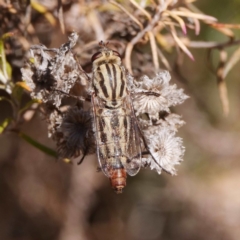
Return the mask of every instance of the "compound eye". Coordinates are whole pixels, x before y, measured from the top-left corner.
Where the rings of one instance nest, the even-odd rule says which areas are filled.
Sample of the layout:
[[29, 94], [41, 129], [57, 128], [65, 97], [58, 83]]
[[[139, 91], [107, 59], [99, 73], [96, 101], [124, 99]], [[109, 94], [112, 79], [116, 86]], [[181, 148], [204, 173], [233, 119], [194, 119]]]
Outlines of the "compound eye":
[[113, 55], [118, 56], [120, 59], [121, 57], [121, 56], [118, 52], [113, 50]]
[[98, 58], [102, 56], [102, 53], [100, 52], [98, 52], [94, 54], [91, 59], [91, 62], [93, 62]]

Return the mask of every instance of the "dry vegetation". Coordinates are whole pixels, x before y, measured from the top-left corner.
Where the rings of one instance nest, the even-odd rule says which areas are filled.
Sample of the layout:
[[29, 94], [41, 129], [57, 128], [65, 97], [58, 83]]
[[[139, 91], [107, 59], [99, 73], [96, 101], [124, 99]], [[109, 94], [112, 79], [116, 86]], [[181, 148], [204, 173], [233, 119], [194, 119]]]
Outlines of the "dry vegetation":
[[[215, 18], [204, 13], [195, 6], [199, 3], [191, 0], [127, 1], [6, 1], [0, 1], [0, 131], [1, 135], [0, 172], [0, 239], [68, 239], [185, 239], [237, 240], [240, 234], [239, 229], [240, 220], [237, 214], [240, 202], [238, 189], [239, 175], [239, 125], [236, 121], [240, 115], [239, 110], [238, 83], [226, 86], [226, 76], [239, 77], [232, 68], [239, 63], [240, 55], [238, 33], [240, 25], [231, 23], [225, 24]], [[185, 128], [181, 133], [187, 148], [186, 161], [176, 178], [155, 175], [147, 171], [129, 181], [129, 187], [122, 197], [113, 195], [104, 177], [95, 172], [97, 160], [91, 156], [79, 167], [66, 161], [56, 163], [50, 160], [56, 158], [55, 144], [47, 138], [47, 127], [43, 120], [41, 100], [30, 98], [30, 88], [22, 79], [20, 70], [31, 57], [29, 49], [52, 49], [56, 52], [66, 42], [68, 37], [74, 30], [79, 36], [74, 49], [74, 63], [90, 76], [91, 72], [91, 56], [99, 49], [98, 42], [109, 41], [109, 46], [119, 52], [123, 57], [124, 66], [136, 80], [145, 75], [153, 78], [158, 71], [166, 69], [191, 98], [187, 103], [173, 111], [183, 116], [187, 123]], [[201, 32], [202, 28], [223, 34], [217, 41], [207, 38]], [[71, 94], [85, 94], [81, 84]], [[209, 81], [210, 76], [206, 72], [206, 67], [213, 75], [215, 81]], [[199, 62], [201, 54], [205, 56], [206, 61]], [[229, 116], [228, 120], [220, 120], [223, 116]], [[220, 106], [218, 98], [221, 102], [222, 110], [216, 111]], [[235, 51], [229, 52], [230, 46]], [[64, 90], [69, 91], [69, 84]]]

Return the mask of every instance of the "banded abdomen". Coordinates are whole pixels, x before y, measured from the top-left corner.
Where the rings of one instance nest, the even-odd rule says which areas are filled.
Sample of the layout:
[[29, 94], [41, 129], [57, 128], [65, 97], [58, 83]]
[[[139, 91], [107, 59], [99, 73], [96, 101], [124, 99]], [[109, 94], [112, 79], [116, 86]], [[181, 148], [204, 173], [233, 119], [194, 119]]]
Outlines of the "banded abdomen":
[[[129, 142], [131, 130], [130, 131], [131, 121], [130, 115], [123, 108], [113, 109], [109, 109], [103, 108], [105, 109], [99, 109], [96, 113], [96, 122], [97, 126], [96, 139], [99, 153], [99, 157], [105, 160], [101, 161], [104, 162], [102, 168], [104, 168], [111, 165], [113, 169], [115, 168], [119, 168], [123, 167], [129, 158], [131, 158], [131, 153], [129, 156]], [[111, 175], [111, 173], [106, 173], [105, 171], [106, 175]]]

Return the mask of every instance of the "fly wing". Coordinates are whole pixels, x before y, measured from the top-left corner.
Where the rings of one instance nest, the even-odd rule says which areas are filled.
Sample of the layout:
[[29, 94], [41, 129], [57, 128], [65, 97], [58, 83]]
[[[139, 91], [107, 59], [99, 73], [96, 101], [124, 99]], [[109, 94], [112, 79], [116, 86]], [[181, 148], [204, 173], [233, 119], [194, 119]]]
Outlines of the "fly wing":
[[108, 122], [108, 118], [103, 116], [102, 113], [104, 109], [101, 105], [101, 100], [97, 97], [93, 95], [92, 96], [92, 102], [94, 118], [95, 138], [96, 140], [97, 154], [99, 165], [104, 174], [108, 177], [111, 177], [113, 173], [113, 166], [111, 162], [111, 158], [109, 158], [109, 148], [107, 145], [107, 138], [108, 131], [106, 128], [106, 123]]
[[141, 167], [141, 149], [140, 134], [137, 125], [137, 120], [133, 111], [133, 109], [131, 103], [131, 99], [129, 95], [128, 95], [125, 100], [125, 104], [126, 106], [128, 119], [126, 129], [127, 127], [126, 135], [127, 133], [127, 143], [128, 141], [127, 148], [127, 161], [123, 164], [127, 172], [130, 176], [133, 176], [137, 174]]
[[93, 95], [92, 99], [92, 103], [94, 111], [95, 136], [96, 142], [98, 159], [100, 167], [104, 173], [107, 177], [111, 177], [115, 169], [119, 169], [124, 168], [129, 175], [133, 176], [137, 174], [141, 166], [141, 154], [140, 139], [135, 117], [131, 107], [130, 95], [124, 99], [123, 104], [120, 108], [113, 109], [109, 109], [104, 106], [99, 98]]

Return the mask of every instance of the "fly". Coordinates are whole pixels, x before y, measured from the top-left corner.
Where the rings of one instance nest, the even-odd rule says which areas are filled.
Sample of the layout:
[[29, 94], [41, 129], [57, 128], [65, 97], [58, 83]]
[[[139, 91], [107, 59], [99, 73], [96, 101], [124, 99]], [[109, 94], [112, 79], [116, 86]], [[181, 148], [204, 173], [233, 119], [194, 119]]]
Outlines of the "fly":
[[[118, 52], [107, 48], [106, 44], [100, 43], [102, 46], [100, 50], [92, 56], [92, 71], [91, 79], [78, 62], [72, 49], [77, 42], [78, 37], [77, 33], [72, 33], [68, 42], [64, 44], [58, 49], [49, 49], [41, 45], [32, 47], [31, 54], [31, 59], [22, 70], [23, 76], [32, 91], [31, 96], [43, 102], [44, 112], [49, 124], [49, 135], [57, 144], [58, 159], [71, 159], [81, 156], [79, 165], [87, 154], [97, 152], [100, 168], [109, 179], [112, 187], [117, 193], [121, 193], [126, 184], [127, 175], [135, 176], [142, 166], [149, 166], [160, 174], [163, 170], [171, 174], [176, 174], [174, 166], [181, 161], [184, 151], [181, 138], [175, 137], [176, 130], [184, 123], [178, 115], [171, 113], [170, 107], [182, 103], [187, 97], [182, 91], [169, 84], [170, 74], [166, 71], [161, 71], [151, 80], [147, 75], [137, 81], [127, 74]], [[85, 101], [91, 101], [91, 112], [88, 104], [84, 104]]]
[[110, 180], [111, 186], [117, 193], [121, 193], [126, 184], [127, 174], [133, 176], [137, 174], [141, 166], [141, 152], [139, 131], [137, 127], [132, 105], [132, 101], [128, 89], [128, 83], [124, 67], [123, 68], [120, 55], [118, 52], [108, 49], [104, 44], [102, 49], [92, 56], [93, 71], [92, 84], [93, 91], [91, 99], [93, 108], [97, 154], [100, 167], [103, 172]]

